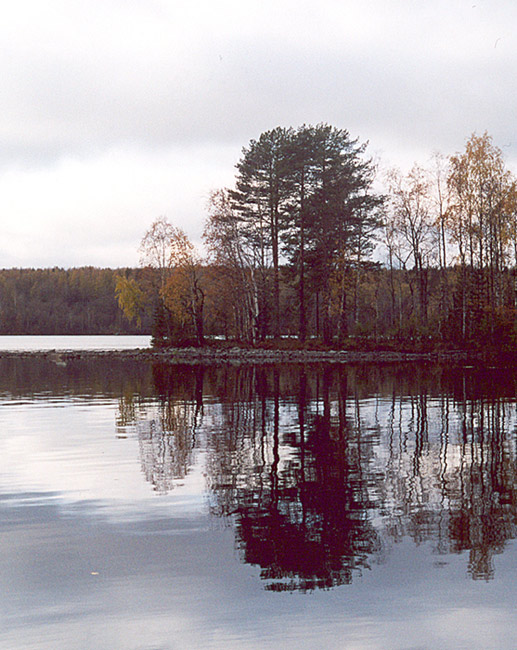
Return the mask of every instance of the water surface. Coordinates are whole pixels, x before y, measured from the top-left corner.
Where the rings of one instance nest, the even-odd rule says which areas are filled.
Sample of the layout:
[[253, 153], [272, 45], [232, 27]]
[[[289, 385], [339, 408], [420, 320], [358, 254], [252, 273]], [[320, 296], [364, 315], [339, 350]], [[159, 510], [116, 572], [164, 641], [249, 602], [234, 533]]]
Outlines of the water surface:
[[132, 349], [149, 347], [151, 337], [147, 335], [122, 335], [118, 336], [108, 335], [0, 335], [0, 351], [45, 351], [54, 350], [59, 351], [82, 350], [90, 350], [103, 351]]
[[46, 359], [0, 358], [0, 647], [49, 649], [332, 648], [360, 649], [457, 648], [516, 648], [517, 547], [516, 378], [511, 373], [421, 366], [202, 367], [166, 366], [127, 360], [76, 360], [62, 366]]

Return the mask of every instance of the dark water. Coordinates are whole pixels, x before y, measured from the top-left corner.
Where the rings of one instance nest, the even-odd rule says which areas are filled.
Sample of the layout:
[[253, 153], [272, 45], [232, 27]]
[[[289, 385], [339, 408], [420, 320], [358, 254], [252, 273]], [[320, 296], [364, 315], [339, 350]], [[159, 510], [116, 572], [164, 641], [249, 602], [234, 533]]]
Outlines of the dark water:
[[408, 366], [243, 368], [166, 367], [128, 361], [76, 361], [65, 366], [38, 359], [1, 359], [0, 364], [0, 648], [17, 649], [336, 648], [355, 649], [478, 648], [517, 648], [517, 455], [517, 377], [507, 370]]

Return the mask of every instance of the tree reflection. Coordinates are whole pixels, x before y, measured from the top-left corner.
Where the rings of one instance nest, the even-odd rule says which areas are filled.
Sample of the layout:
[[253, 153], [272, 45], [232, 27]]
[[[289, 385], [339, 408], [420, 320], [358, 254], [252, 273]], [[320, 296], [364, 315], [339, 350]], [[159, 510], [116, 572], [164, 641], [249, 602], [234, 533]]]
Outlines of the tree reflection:
[[477, 398], [462, 404], [463, 409], [461, 453], [462, 463], [452, 504], [450, 531], [452, 549], [458, 552], [469, 550], [469, 571], [474, 578], [490, 579], [494, 573], [493, 556], [503, 550], [507, 541], [516, 537], [517, 500], [517, 476], [514, 441], [511, 445], [506, 424], [510, 419], [510, 409], [508, 404], [499, 399]]
[[494, 559], [517, 534], [516, 400], [514, 379], [467, 370], [417, 367], [265, 367], [219, 368], [156, 366], [152, 372], [157, 400], [151, 409], [126, 397], [121, 400], [119, 421], [123, 427], [132, 422], [137, 426], [143, 472], [156, 491], [169, 491], [193, 466], [195, 447], [203, 448], [209, 507], [213, 515], [226, 518], [235, 529], [237, 549], [243, 561], [258, 566], [269, 590], [307, 590], [347, 584], [376, 561], [382, 559], [392, 544], [407, 538], [437, 554], [468, 553], [468, 570], [473, 579], [490, 579], [494, 573]]
[[142, 469], [146, 479], [157, 492], [165, 493], [173, 489], [177, 481], [185, 478], [193, 462], [193, 452], [196, 442], [196, 435], [202, 420], [204, 367], [179, 367], [154, 365], [152, 371], [156, 398], [152, 403], [143, 401], [133, 394], [126, 394], [119, 398], [119, 410], [116, 424], [122, 429], [135, 424], [138, 436]]
[[[507, 541], [516, 537], [517, 501], [517, 475], [515, 449], [515, 402], [493, 396], [488, 399], [466, 389], [464, 376], [462, 376], [463, 393], [456, 384], [453, 398], [444, 394], [434, 402], [431, 416], [426, 415], [413, 430], [411, 412], [429, 398], [423, 393], [407, 402], [401, 397], [393, 402], [389, 428], [389, 454], [385, 498], [388, 507], [388, 533], [394, 540], [408, 534], [417, 543], [430, 542], [438, 553], [469, 552], [468, 571], [474, 579], [490, 579], [494, 574], [493, 557], [504, 549]], [[433, 432], [433, 439], [426, 438], [431, 428]]]
[[[248, 453], [238, 457], [231, 453], [222, 456], [219, 449], [235, 430], [232, 421], [221, 423], [216, 454], [212, 455], [211, 478], [215, 501], [214, 511], [234, 514], [238, 546], [244, 561], [261, 566], [261, 576], [268, 581], [267, 589], [276, 590], [313, 589], [317, 587], [328, 587], [351, 582], [353, 570], [368, 567], [368, 557], [380, 548], [379, 538], [369, 519], [368, 510], [370, 505], [362, 469], [362, 442], [346, 417], [346, 385], [339, 393], [339, 412], [335, 417], [331, 415], [330, 374], [325, 372], [311, 410], [305, 371], [299, 371], [296, 409], [280, 410], [280, 382], [279, 369], [272, 371], [272, 388], [268, 384], [264, 370], [257, 370], [255, 399], [247, 405], [256, 415], [247, 419], [251, 426], [240, 433], [247, 433]], [[236, 485], [235, 477], [243, 477]]]

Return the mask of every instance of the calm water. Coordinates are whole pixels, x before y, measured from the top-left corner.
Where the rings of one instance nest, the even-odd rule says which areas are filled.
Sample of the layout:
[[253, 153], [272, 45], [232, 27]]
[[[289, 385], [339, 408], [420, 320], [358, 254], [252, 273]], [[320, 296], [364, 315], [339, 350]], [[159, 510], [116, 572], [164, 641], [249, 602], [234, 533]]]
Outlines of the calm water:
[[0, 647], [10, 649], [136, 649], [143, 650], [303, 648], [370, 649], [508, 649], [517, 647], [517, 457], [517, 380], [510, 372], [411, 366], [376, 367], [202, 368], [161, 366], [132, 361], [73, 361], [64, 367], [45, 360], [0, 358]]
[[118, 336], [100, 335], [80, 336], [44, 335], [36, 336], [14, 335], [1, 335], [0, 340], [0, 350], [14, 351], [57, 350], [61, 351], [78, 350], [96, 350], [100, 351], [132, 349], [149, 347], [151, 337], [146, 335], [124, 335]]

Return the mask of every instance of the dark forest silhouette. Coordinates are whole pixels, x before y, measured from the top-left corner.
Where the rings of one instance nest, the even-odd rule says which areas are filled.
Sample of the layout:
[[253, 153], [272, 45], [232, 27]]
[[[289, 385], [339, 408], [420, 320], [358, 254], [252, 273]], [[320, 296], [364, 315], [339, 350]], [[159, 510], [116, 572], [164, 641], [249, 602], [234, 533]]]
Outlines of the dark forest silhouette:
[[[141, 323], [131, 322], [120, 311], [115, 295], [117, 277], [128, 270], [97, 269], [91, 266], [73, 269], [20, 269], [0, 270], [0, 334], [6, 335], [21, 334], [41, 335], [45, 334], [60, 335], [105, 334], [131, 334], [150, 333], [152, 319], [144, 317]], [[143, 271], [137, 269], [129, 271], [138, 278]]]

